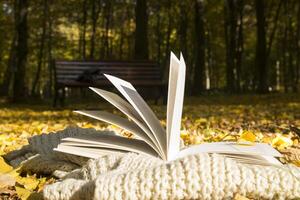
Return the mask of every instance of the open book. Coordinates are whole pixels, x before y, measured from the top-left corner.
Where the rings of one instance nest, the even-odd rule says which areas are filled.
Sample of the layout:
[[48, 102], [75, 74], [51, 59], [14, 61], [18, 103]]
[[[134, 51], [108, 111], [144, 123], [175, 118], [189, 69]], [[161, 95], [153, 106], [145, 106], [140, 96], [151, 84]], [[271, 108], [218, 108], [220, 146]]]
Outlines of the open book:
[[186, 66], [182, 55], [178, 58], [171, 52], [169, 75], [166, 129], [166, 131], [154, 113], [136, 90], [131, 83], [113, 76], [105, 74], [106, 78], [114, 85], [124, 98], [116, 94], [100, 89], [91, 87], [91, 89], [114, 106], [129, 118], [125, 118], [102, 111], [74, 111], [80, 114], [118, 126], [134, 134], [136, 137], [133, 139], [115, 135], [101, 134], [91, 134], [69, 138], [64, 138], [55, 150], [58, 151], [82, 156], [94, 158], [113, 152], [133, 152], [155, 156], [167, 161], [173, 160], [187, 155], [204, 152], [222, 154], [243, 163], [267, 165], [278, 165], [282, 164], [276, 158], [282, 155], [269, 145], [261, 143], [247, 144], [243, 144], [231, 142], [225, 142], [207, 143], [181, 148], [180, 141], [180, 129], [184, 95]]

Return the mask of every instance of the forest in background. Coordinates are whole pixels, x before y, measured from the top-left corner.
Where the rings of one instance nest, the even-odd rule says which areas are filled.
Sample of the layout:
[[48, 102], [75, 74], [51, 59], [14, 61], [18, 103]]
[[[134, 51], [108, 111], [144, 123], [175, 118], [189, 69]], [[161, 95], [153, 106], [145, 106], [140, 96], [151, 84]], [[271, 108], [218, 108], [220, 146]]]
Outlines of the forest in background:
[[294, 0], [187, 0], [183, 1], [167, 0], [162, 1], [148, 0], [75, 0], [2, 0], [0, 4], [0, 90], [1, 96], [8, 96], [15, 100], [21, 100], [25, 97], [48, 97], [53, 94], [54, 82], [51, 60], [56, 59], [79, 60], [153, 60], [158, 62], [165, 77], [167, 77], [167, 69], [170, 51], [174, 51], [177, 55], [182, 52], [187, 64], [187, 92], [190, 96], [213, 91], [221, 91], [234, 93], [298, 92], [300, 84], [300, 1]]

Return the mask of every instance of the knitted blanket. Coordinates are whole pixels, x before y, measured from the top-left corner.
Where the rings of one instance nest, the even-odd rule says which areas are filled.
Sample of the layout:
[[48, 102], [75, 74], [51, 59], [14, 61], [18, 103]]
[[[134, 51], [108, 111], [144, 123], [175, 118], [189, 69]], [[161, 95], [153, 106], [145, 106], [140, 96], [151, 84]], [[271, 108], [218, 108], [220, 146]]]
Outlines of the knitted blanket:
[[[96, 133], [97, 131], [93, 129], [83, 129], [75, 127], [76, 128], [68, 128], [63, 131], [46, 135], [35, 136], [29, 140], [29, 145], [18, 151], [13, 152], [4, 157], [13, 165], [18, 165], [22, 162], [22, 170], [50, 174], [60, 177], [60, 181], [46, 186], [43, 191], [44, 199], [55, 200], [70, 199], [74, 200], [81, 199], [230, 199], [237, 193], [248, 197], [268, 199], [291, 199], [300, 197], [300, 173], [299, 168], [291, 165], [286, 165], [283, 167], [276, 167], [241, 164], [229, 158], [216, 154], [209, 154], [203, 153], [189, 156], [170, 162], [165, 162], [159, 159], [148, 156], [131, 153], [123, 154], [112, 154], [104, 156], [98, 159], [92, 159], [88, 160], [84, 158], [61, 153], [53, 152], [52, 148], [56, 146], [62, 138], [74, 135]], [[99, 134], [113, 134], [110, 132], [102, 132]]]

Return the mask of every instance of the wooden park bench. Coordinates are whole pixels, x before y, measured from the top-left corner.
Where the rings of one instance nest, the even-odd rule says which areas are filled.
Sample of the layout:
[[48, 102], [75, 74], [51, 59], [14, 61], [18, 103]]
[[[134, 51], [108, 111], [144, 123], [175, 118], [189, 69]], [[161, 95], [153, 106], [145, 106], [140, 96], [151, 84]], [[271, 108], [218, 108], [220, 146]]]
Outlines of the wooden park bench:
[[[95, 87], [107, 89], [108, 87], [112, 87], [112, 85], [106, 78], [103, 74], [108, 74], [113, 75], [130, 82], [137, 88], [137, 90], [144, 88], [151, 88], [155, 89], [154, 95], [155, 102], [157, 103], [159, 99], [163, 94], [165, 90], [165, 87], [163, 83], [162, 78], [161, 70], [156, 62], [148, 61], [72, 61], [55, 60], [53, 63], [55, 71], [55, 88], [54, 107], [59, 99], [61, 105], [64, 105], [65, 93], [65, 88], [86, 88], [90, 86]], [[153, 91], [151, 89], [151, 94]]]

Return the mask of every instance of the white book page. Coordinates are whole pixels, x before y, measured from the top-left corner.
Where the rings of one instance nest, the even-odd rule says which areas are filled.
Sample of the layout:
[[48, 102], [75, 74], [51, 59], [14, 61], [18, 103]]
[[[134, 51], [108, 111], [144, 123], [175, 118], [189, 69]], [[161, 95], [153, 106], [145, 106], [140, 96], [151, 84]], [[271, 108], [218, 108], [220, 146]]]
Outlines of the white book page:
[[114, 106], [126, 115], [127, 115], [138, 120], [142, 122], [142, 120], [139, 115], [135, 110], [128, 102], [123, 99], [118, 95], [114, 93], [104, 90], [92, 87], [89, 87], [90, 89], [99, 95]]
[[245, 156], [250, 155], [260, 155], [277, 157], [281, 157], [282, 155], [276, 150], [269, 145], [268, 144], [260, 143], [255, 143], [252, 145], [240, 144], [232, 142], [216, 142], [214, 143], [206, 143], [198, 145], [194, 145], [184, 149], [180, 151], [176, 158], [183, 157], [187, 155], [201, 153], [205, 152], [208, 153], [213, 153], [234, 154], [241, 154]]
[[265, 159], [266, 161], [267, 162], [273, 165], [280, 165], [278, 166], [283, 165], [279, 160], [272, 156], [261, 155], [261, 157]]
[[91, 111], [85, 110], [87, 111], [73, 111], [75, 112], [92, 118], [106, 122], [120, 127], [121, 128], [126, 130], [146, 140], [144, 141], [156, 151], [160, 154], [159, 150], [157, 148], [152, 142], [150, 139], [145, 137], [145, 134], [141, 128], [134, 123], [128, 120], [113, 114], [108, 113], [103, 111]]
[[[95, 135], [89, 134], [86, 135], [76, 136], [67, 138], [63, 138], [61, 143], [62, 145], [65, 141], [67, 146], [82, 146], [87, 147], [90, 145], [90, 147], [99, 148], [105, 148], [126, 151], [134, 152], [139, 153], [143, 153], [151, 155], [156, 157], [160, 157], [158, 153], [152, 148], [143, 141], [142, 140], [132, 139], [114, 135], [100, 134]], [[74, 141], [74, 145], [70, 144]], [[78, 145], [78, 143], [82, 144]]]
[[153, 112], [147, 104], [134, 88], [131, 83], [110, 75], [104, 74], [129, 102], [135, 109], [136, 110], [152, 132], [154, 138], [159, 145], [160, 149], [164, 154], [163, 159], [166, 160], [167, 147], [166, 144], [166, 133], [159, 121]]
[[52, 150], [59, 152], [75, 155], [84, 157], [91, 158], [95, 159], [100, 157], [103, 156], [103, 155], [95, 153], [79, 151], [77, 149], [73, 149], [77, 147], [57, 147], [59, 148], [55, 148]]
[[185, 76], [186, 68], [184, 60], [182, 54], [180, 56], [180, 62], [175, 55], [171, 52], [170, 62], [169, 79], [168, 92], [167, 115], [167, 130], [166, 128], [167, 136], [167, 150], [168, 148], [167, 156], [167, 160], [175, 159], [180, 150], [180, 131], [182, 114], [184, 94], [185, 82]]
[[[160, 150], [159, 145], [150, 130], [133, 107], [126, 101], [123, 99], [118, 95], [114, 93], [106, 91], [101, 89], [90, 87], [91, 91], [92, 90], [110, 103], [118, 109], [127, 116], [134, 122], [145, 132], [144, 134], [139, 136], [140, 137], [146, 141], [147, 143], [151, 144], [151, 146], [157, 150]], [[161, 156], [164, 152], [160, 152]]]
[[220, 154], [225, 156], [231, 158], [239, 162], [249, 164], [266, 165], [274, 165], [279, 166], [283, 164], [279, 161], [279, 160], [272, 156], [256, 155], [246, 155], [246, 156], [242, 154]]
[[74, 111], [74, 112], [99, 120], [118, 126], [121, 128], [133, 133], [139, 136], [144, 134], [142, 130], [134, 123], [126, 119], [110, 113], [103, 111], [81, 110], [77, 111]]
[[125, 153], [128, 151], [124, 151], [112, 149], [102, 149], [90, 148], [74, 146], [68, 146], [64, 144], [59, 144], [57, 147], [52, 150], [56, 151], [71, 154], [85, 157], [90, 158], [97, 158], [113, 153]]

